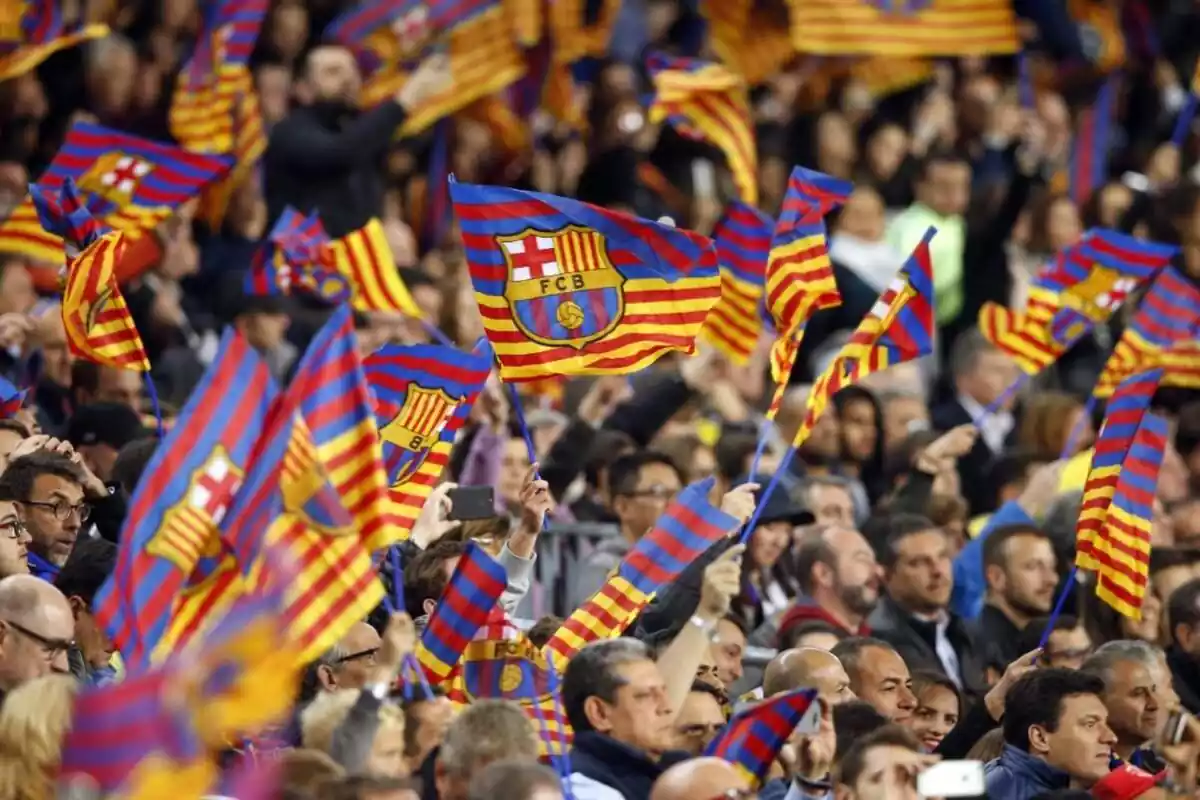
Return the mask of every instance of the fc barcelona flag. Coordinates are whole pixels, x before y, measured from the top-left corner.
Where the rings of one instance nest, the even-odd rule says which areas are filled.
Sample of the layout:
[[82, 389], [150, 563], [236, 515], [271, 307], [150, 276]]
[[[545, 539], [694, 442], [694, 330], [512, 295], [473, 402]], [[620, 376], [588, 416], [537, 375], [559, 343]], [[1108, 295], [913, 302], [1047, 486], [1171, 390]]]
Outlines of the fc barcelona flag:
[[462, 656], [464, 651], [497, 606], [506, 587], [507, 580], [504, 568], [474, 541], [469, 541], [467, 546], [436, 605], [421, 636], [417, 652], [418, 661], [430, 675], [431, 680], [439, 683], [449, 677]]
[[525, 381], [555, 374], [624, 374], [638, 371], [670, 351], [694, 352], [695, 342], [709, 312], [720, 298], [720, 277], [712, 241], [698, 234], [556, 196], [500, 187], [470, 185], [452, 182], [451, 193], [485, 330], [495, 349], [504, 380]]
[[379, 219], [372, 219], [365, 226], [329, 243], [331, 264], [350, 285], [352, 307], [359, 311], [396, 312], [418, 318], [423, 315], [400, 276], [391, 250]]
[[323, 298], [332, 303], [342, 302], [350, 297], [349, 283], [334, 269], [332, 255], [328, 247], [330, 241], [316, 211], [305, 217], [288, 205], [283, 211], [268, 235], [255, 252], [245, 279], [245, 290], [248, 294], [261, 296], [280, 294], [304, 293]]
[[[232, 161], [228, 157], [199, 154], [88, 123], [77, 122], [68, 130], [64, 143], [46, 170], [38, 179], [38, 185], [53, 190], [59, 190], [67, 179], [73, 179], [80, 190], [85, 206], [98, 221], [136, 238], [172, 215], [179, 206], [198, 194], [201, 188], [227, 171]], [[52, 266], [54, 271], [47, 289], [55, 288], [57, 267], [63, 263], [64, 251], [62, 238], [44, 230], [31, 199], [27, 197], [0, 226], [0, 250], [16, 252]]]
[[67, 30], [64, 25], [59, 4], [56, 0], [7, 0], [0, 12], [0, 82], [11, 80], [33, 70], [53, 54], [90, 40], [108, 36], [109, 30], [107, 25], [98, 24]]
[[758, 166], [753, 124], [746, 83], [741, 77], [722, 65], [693, 59], [656, 55], [649, 57], [648, 65], [655, 87], [655, 96], [648, 113], [651, 123], [666, 120], [684, 136], [709, 143], [721, 150], [730, 168], [741, 200], [752, 206], [758, 203]]
[[790, 10], [792, 40], [797, 52], [828, 56], [857, 55], [876, 55], [906, 57], [935, 56], [980, 56], [1017, 53], [1020, 49], [1020, 38], [1011, 0], [787, 0]]
[[720, 266], [722, 287], [720, 299], [709, 315], [703, 331], [704, 339], [737, 364], [746, 364], [757, 346], [762, 327], [760, 309], [764, 292], [765, 271], [772, 238], [773, 220], [755, 208], [737, 200], [730, 202], [714, 229], [713, 237]]
[[751, 786], [757, 787], [763, 783], [783, 746], [794, 733], [803, 734], [816, 733], [820, 725], [821, 706], [815, 689], [799, 688], [770, 698], [736, 715], [727, 726], [706, 748], [705, 755], [718, 757], [734, 765]]
[[415, 521], [427, 497], [439, 480], [448, 460], [453, 444], [489, 374], [493, 363], [492, 349], [484, 338], [472, 352], [439, 345], [387, 345], [366, 359], [364, 370], [374, 398], [375, 418], [382, 444], [383, 460], [402, 529], [407, 531]]

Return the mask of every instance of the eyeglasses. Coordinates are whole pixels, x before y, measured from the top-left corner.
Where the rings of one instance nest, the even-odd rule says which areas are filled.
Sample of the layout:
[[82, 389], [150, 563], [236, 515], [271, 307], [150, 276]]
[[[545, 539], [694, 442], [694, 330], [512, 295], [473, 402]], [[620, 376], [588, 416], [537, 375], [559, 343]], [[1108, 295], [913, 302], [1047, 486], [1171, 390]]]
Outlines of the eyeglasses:
[[15, 540], [19, 540], [27, 529], [19, 519], [15, 519], [7, 523], [0, 524], [0, 534], [7, 538]]
[[375, 665], [379, 648], [376, 647], [352, 653], [338, 659], [335, 663], [340, 665], [361, 659], [365, 659], [369, 665]]
[[55, 639], [43, 636], [20, 625], [10, 620], [3, 620], [2, 623], [39, 645], [48, 660], [52, 660], [59, 655], [67, 653], [76, 643], [72, 640]]
[[91, 507], [89, 503], [81, 503], [77, 505], [73, 505], [61, 499], [52, 502], [27, 500], [21, 501], [23, 505], [32, 506], [49, 510], [55, 518], [61, 521], [66, 521], [74, 513], [78, 514], [80, 522], [84, 522], [90, 517]]

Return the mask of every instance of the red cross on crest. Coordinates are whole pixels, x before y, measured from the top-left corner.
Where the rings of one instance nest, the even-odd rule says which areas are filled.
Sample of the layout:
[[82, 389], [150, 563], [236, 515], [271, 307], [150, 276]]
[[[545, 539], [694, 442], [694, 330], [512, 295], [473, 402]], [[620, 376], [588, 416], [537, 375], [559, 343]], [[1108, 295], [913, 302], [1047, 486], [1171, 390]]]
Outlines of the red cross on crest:
[[222, 453], [218, 453], [204, 465], [203, 469], [194, 481], [188, 499], [192, 506], [201, 510], [216, 523], [220, 523], [241, 483], [241, 477]]
[[508, 254], [512, 268], [512, 278], [515, 281], [536, 280], [560, 274], [562, 269], [557, 260], [553, 237], [542, 236], [530, 234], [518, 239], [501, 243]]

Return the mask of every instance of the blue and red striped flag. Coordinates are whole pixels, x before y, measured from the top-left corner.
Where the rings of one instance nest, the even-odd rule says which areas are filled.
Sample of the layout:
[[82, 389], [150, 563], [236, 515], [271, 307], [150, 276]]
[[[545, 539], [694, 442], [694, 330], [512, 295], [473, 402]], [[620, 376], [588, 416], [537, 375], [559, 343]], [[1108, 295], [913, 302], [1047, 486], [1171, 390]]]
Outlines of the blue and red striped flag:
[[1111, 131], [1114, 118], [1117, 84], [1116, 75], [1107, 78], [1101, 86], [1092, 105], [1081, 111], [1076, 122], [1069, 163], [1069, 193], [1072, 200], [1078, 206], [1082, 206], [1108, 179], [1108, 157], [1111, 144]]
[[316, 296], [336, 304], [349, 299], [351, 294], [348, 282], [336, 269], [328, 236], [316, 211], [305, 217], [289, 205], [283, 211], [268, 235], [256, 250], [245, 278], [245, 290], [247, 294], [263, 296], [291, 294], [295, 291]]
[[649, 119], [653, 124], [665, 120], [685, 137], [710, 143], [723, 153], [731, 171], [741, 200], [754, 207], [758, 202], [758, 167], [753, 118], [751, 114], [747, 85], [741, 76], [722, 65], [695, 59], [653, 54], [646, 61], [655, 89], [655, 95], [649, 110]]
[[794, 732], [803, 734], [817, 732], [820, 722], [821, 709], [815, 689], [800, 688], [769, 698], [735, 715], [726, 727], [707, 747], [704, 755], [721, 758], [735, 766], [752, 787], [760, 786], [766, 778], [780, 750]]
[[505, 569], [475, 542], [470, 541], [428, 621], [417, 649], [417, 657], [432, 680], [439, 683], [449, 678], [468, 645], [483, 626], [498, 603], [507, 585]]
[[382, 444], [383, 459], [400, 527], [407, 534], [430, 493], [441, 477], [457, 435], [467, 420], [472, 406], [486, 382], [493, 363], [491, 348], [484, 338], [470, 353], [440, 345], [387, 345], [366, 359], [363, 367], [374, 398], [375, 418]]
[[720, 277], [712, 241], [697, 234], [556, 196], [500, 187], [451, 183], [451, 194], [461, 227], [467, 261], [487, 336], [494, 346], [504, 380], [524, 381], [556, 374], [622, 374], [639, 371], [670, 351], [694, 352], [696, 338], [720, 294]]
[[1093, 392], [1096, 397], [1103, 398], [1110, 397], [1121, 381], [1140, 368], [1156, 364], [1164, 367], [1163, 385], [1171, 385], [1173, 369], [1162, 361], [1163, 354], [1179, 343], [1193, 338], [1200, 321], [1200, 291], [1172, 267], [1168, 265], [1157, 275], [1126, 327], [1108, 359]]
[[26, 392], [18, 388], [6, 378], [0, 377], [0, 418], [6, 419], [14, 417], [24, 405]]
[[147, 666], [171, 618], [175, 603], [202, 555], [216, 556], [220, 552], [218, 527], [238, 490], [277, 390], [265, 360], [238, 334], [227, 330], [211, 367], [193, 392], [166, 439], [155, 452], [133, 496], [122, 532], [116, 567], [97, 595], [94, 607], [97, 620], [118, 647], [130, 670]]
[[766, 268], [773, 232], [773, 222], [770, 217], [753, 207], [736, 200], [730, 202], [714, 229], [713, 238], [720, 268], [722, 285], [720, 299], [710, 312], [702, 332], [703, 338], [737, 364], [746, 364], [757, 345], [762, 328], [761, 306], [764, 293]]
[[79, 26], [69, 29], [64, 24], [57, 0], [20, 0], [6, 3], [0, 18], [0, 82], [8, 81], [31, 71], [55, 53], [93, 39], [103, 38], [111, 33], [107, 25], [97, 24]]
[[[85, 122], [75, 122], [67, 132], [64, 142], [37, 184], [50, 190], [59, 190], [68, 178], [76, 181], [83, 203], [99, 222], [137, 238], [173, 214], [179, 206], [198, 194], [203, 187], [227, 172], [232, 160], [224, 156], [203, 155]], [[0, 226], [0, 249], [19, 253], [55, 266], [38, 280], [38, 286], [51, 293], [58, 290], [57, 266], [63, 262], [64, 252], [62, 238], [43, 229], [31, 198], [26, 197]]]

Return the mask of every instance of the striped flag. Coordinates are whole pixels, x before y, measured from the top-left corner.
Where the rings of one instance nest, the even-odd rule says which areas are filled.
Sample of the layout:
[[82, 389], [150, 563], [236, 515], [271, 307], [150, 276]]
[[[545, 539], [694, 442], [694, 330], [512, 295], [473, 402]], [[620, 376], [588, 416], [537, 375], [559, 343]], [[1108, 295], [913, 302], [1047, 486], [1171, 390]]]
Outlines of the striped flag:
[[1016, 54], [1021, 46], [1015, 13], [1009, 0], [786, 0], [790, 10], [792, 40], [797, 52], [831, 56], [855, 55], [917, 56], [975, 56]]
[[[1172, 267], [1168, 265], [1157, 275], [1115, 346], [1104, 367], [1093, 393], [1097, 398], [1108, 398], [1126, 377], [1149, 364], [1164, 367], [1163, 385], [1171, 385], [1178, 371], [1167, 364], [1163, 358], [1165, 353], [1196, 337], [1196, 329], [1200, 322], [1200, 291]], [[1192, 369], [1200, 368], [1199, 358]]]
[[[199, 154], [88, 123], [76, 122], [67, 132], [64, 143], [38, 181], [40, 187], [57, 192], [69, 178], [75, 181], [87, 210], [100, 222], [135, 239], [174, 214], [178, 207], [198, 194], [201, 188], [224, 173], [232, 164], [228, 157]], [[15, 252], [53, 266], [36, 280], [45, 291], [57, 291], [57, 267], [64, 262], [63, 238], [43, 228], [31, 198], [26, 197], [0, 226], [0, 250]]]
[[741, 200], [752, 206], [758, 203], [758, 170], [755, 137], [746, 84], [740, 76], [721, 65], [704, 61], [655, 54], [649, 57], [648, 66], [655, 89], [655, 96], [649, 110], [649, 119], [653, 124], [666, 120], [684, 136], [711, 143], [725, 155]]
[[791, 41], [786, 9], [756, 6], [755, 0], [700, 0], [698, 11], [708, 22], [709, 42], [714, 54], [726, 65], [740, 74], [749, 86], [756, 86], [782, 71], [797, 55]]
[[627, 374], [644, 368], [669, 351], [695, 352], [695, 340], [720, 294], [720, 278], [712, 241], [696, 234], [561, 197], [507, 188], [451, 183], [451, 194], [462, 231], [465, 253], [486, 333], [494, 346], [504, 380], [523, 381], [555, 374]]
[[98, 621], [120, 650], [128, 668], [135, 671], [148, 665], [165, 632], [179, 595], [202, 557], [220, 554], [218, 527], [240, 486], [252, 452], [277, 391], [265, 360], [238, 333], [226, 330], [216, 357], [161, 446], [157, 448], [132, 498], [123, 528], [115, 569], [98, 593], [93, 607]]
[[349, 285], [332, 268], [332, 259], [326, 254], [329, 240], [317, 212], [304, 216], [292, 207], [286, 206], [269, 233], [256, 250], [245, 278], [245, 290], [247, 294], [261, 296], [280, 294], [289, 295], [294, 291], [308, 293], [336, 303], [349, 297]]
[[811, 734], [819, 730], [821, 711], [816, 689], [800, 688], [769, 698], [737, 714], [707, 747], [705, 755], [720, 758], [734, 765], [752, 787], [758, 787], [764, 782], [782, 747], [794, 733]]
[[1195, 333], [1190, 337], [1165, 350], [1162, 354], [1160, 363], [1164, 370], [1163, 385], [1195, 389], [1200, 389], [1200, 344], [1195, 337]]
[[931, 227], [914, 250], [892, 284], [883, 292], [873, 308], [861, 322], [847, 343], [817, 379], [810, 393], [805, 417], [795, 436], [792, 446], [798, 448], [805, 440], [826, 408], [830, 399], [840, 390], [890, 366], [912, 360], [932, 353], [934, 332], [934, 298], [929, 244], [937, 230]]
[[493, 361], [492, 349], [484, 338], [470, 353], [439, 345], [387, 345], [366, 359], [364, 369], [374, 400], [375, 422], [382, 445], [382, 456], [398, 521], [398, 534], [407, 535], [430, 493], [440, 480], [456, 438], [469, 416], [471, 408], [487, 380]]
[[24, 405], [26, 392], [19, 389], [5, 378], [0, 377], [0, 418], [6, 419], [14, 417]]
[[53, 54], [90, 40], [108, 36], [110, 31], [107, 25], [98, 24], [82, 26], [68, 30], [64, 24], [59, 4], [53, 0], [10, 0], [0, 12], [0, 82], [8, 81], [32, 71]]
[[420, 319], [422, 314], [400, 276], [379, 219], [372, 219], [365, 226], [331, 242], [330, 247], [334, 266], [349, 282], [352, 294], [351, 301], [356, 311], [397, 312]]
[[476, 636], [498, 604], [507, 584], [505, 569], [475, 542], [470, 541], [428, 621], [417, 648], [417, 658], [433, 681], [439, 683], [449, 678], [469, 644]]
[[1081, 111], [1076, 122], [1075, 134], [1072, 142], [1069, 167], [1069, 193], [1072, 201], [1081, 207], [1101, 187], [1106, 183], [1108, 175], [1108, 156], [1111, 144], [1111, 129], [1114, 119], [1117, 84], [1116, 76], [1109, 76], [1101, 86], [1092, 105]]
[[703, 338], [737, 364], [746, 364], [757, 345], [763, 322], [759, 312], [764, 294], [765, 272], [773, 231], [773, 222], [769, 217], [751, 206], [735, 200], [731, 202], [714, 228], [713, 237], [721, 274], [721, 297], [709, 314], [702, 332]]

